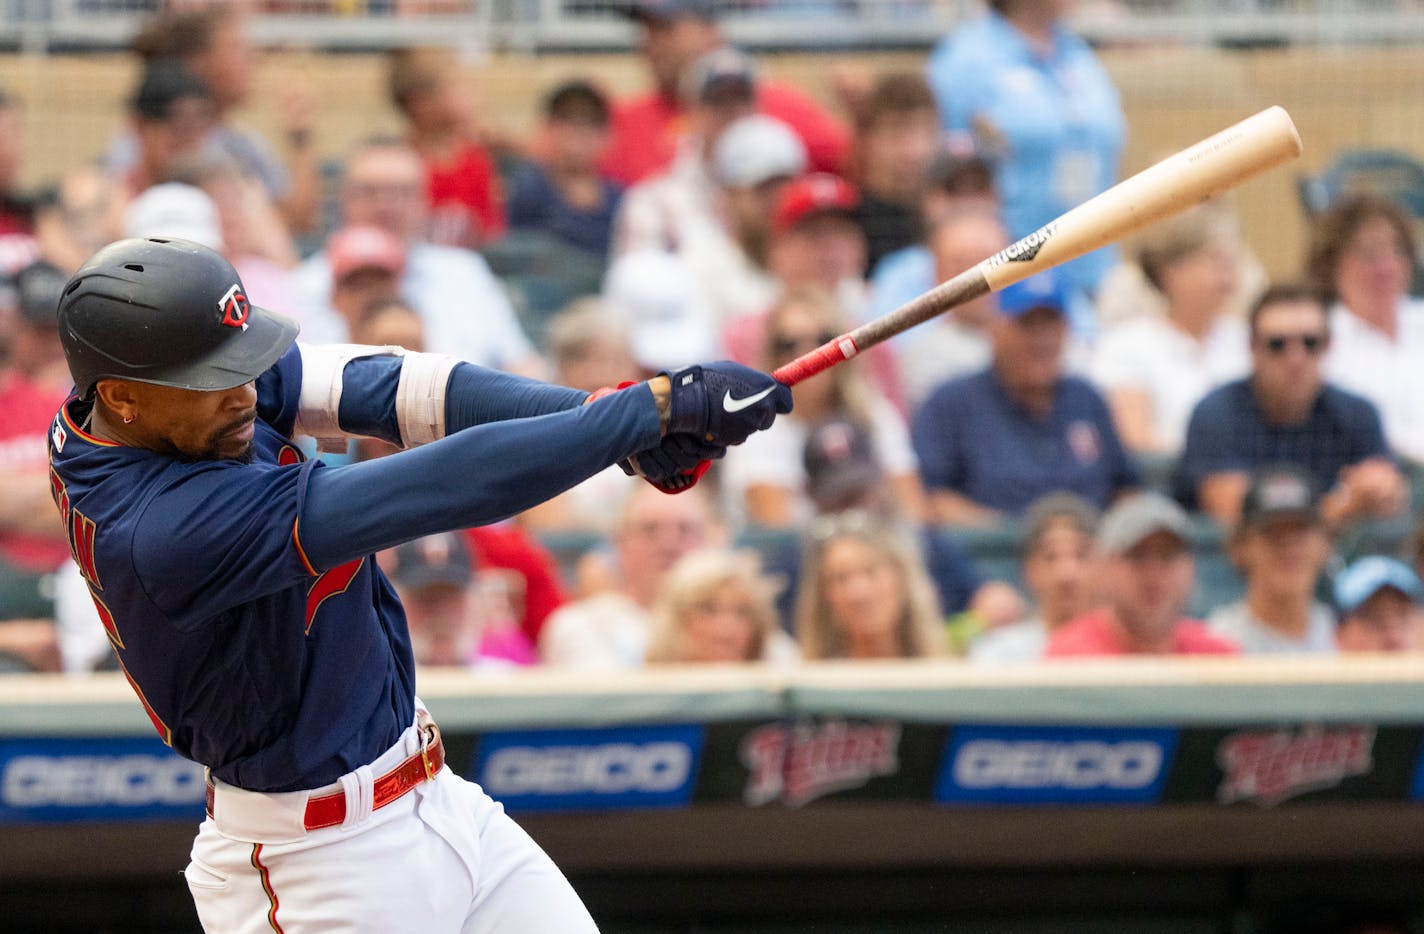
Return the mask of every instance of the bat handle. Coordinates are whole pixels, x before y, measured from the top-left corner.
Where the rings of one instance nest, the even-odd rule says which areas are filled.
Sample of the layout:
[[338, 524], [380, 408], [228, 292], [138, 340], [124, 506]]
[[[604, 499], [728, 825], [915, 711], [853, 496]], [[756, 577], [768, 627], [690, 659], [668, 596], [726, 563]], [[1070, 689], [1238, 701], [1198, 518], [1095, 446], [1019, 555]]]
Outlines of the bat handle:
[[771, 375], [779, 382], [787, 386], [792, 386], [858, 354], [859, 350], [856, 342], [850, 334], [843, 334], [813, 350], [777, 368]]

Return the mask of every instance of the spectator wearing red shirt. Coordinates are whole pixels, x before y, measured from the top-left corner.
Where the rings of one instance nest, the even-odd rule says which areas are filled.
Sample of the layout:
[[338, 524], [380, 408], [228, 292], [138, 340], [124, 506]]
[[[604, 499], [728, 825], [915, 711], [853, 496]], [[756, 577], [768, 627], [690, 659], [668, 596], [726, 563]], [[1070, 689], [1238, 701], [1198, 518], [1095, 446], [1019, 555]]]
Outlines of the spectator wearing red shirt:
[[[0, 368], [0, 489], [0, 621], [0, 670], [58, 670], [58, 646], [51, 621], [53, 601], [49, 578], [68, 558], [69, 548], [50, 495], [46, 434], [70, 383], [58, 338], [56, 308], [67, 275], [48, 263], [36, 262], [17, 273], [14, 292], [18, 314], [5, 362]], [[56, 368], [66, 376], [62, 389], [57, 381]]]
[[408, 122], [408, 140], [421, 157], [427, 173], [427, 195], [430, 212], [429, 241], [437, 244], [478, 248], [500, 238], [506, 230], [506, 215], [496, 165], [490, 153], [475, 140], [470, 102], [461, 85], [459, 69], [449, 49], [417, 48], [396, 50], [391, 57], [387, 83], [391, 100]]
[[[641, 49], [655, 86], [651, 92], [616, 104], [613, 117], [613, 139], [602, 163], [607, 174], [625, 185], [631, 185], [666, 167], [675, 155], [679, 139], [687, 128], [686, 102], [681, 94], [685, 73], [699, 57], [724, 45], [724, 37], [716, 18], [716, 0], [637, 0], [626, 10], [644, 28]], [[841, 172], [849, 150], [849, 132], [845, 125], [800, 91], [778, 82], [761, 81], [757, 88], [757, 110], [791, 126], [804, 143], [813, 170]]]
[[1203, 623], [1182, 617], [1193, 586], [1195, 566], [1189, 543], [1189, 521], [1184, 511], [1172, 501], [1155, 493], [1143, 493], [1121, 501], [1106, 513], [1096, 535], [1095, 548], [1106, 605], [1060, 627], [1050, 638], [1045, 657], [1097, 656], [1238, 654], [1237, 645], [1210, 632]]

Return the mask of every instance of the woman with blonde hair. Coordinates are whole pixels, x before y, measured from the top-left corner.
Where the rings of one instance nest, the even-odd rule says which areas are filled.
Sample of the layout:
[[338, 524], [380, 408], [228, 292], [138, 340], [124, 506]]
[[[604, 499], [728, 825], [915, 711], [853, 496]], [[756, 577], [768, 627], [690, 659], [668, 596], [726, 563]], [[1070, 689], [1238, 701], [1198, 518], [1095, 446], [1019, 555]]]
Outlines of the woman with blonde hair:
[[[768, 528], [803, 527], [815, 513], [808, 494], [802, 453], [815, 426], [833, 420], [850, 421], [868, 432], [873, 452], [900, 514], [913, 521], [920, 517], [922, 496], [918, 467], [904, 419], [892, 404], [868, 385], [853, 360], [798, 383], [793, 389], [795, 407], [792, 414], [728, 452], [721, 473], [729, 508], [753, 525]], [[819, 288], [800, 287], [786, 291], [767, 313], [763, 348], [758, 364], [770, 371], [849, 330], [843, 311], [833, 297]]]
[[934, 587], [912, 537], [898, 528], [856, 511], [818, 518], [811, 528], [803, 558], [795, 614], [797, 639], [807, 660], [837, 659], [916, 658], [944, 655], [944, 632]]
[[774, 604], [777, 584], [762, 572], [756, 553], [707, 548], [684, 556], [670, 572], [655, 604], [647, 659], [648, 663], [725, 663], [793, 660], [796, 655], [795, 646], [780, 629]]

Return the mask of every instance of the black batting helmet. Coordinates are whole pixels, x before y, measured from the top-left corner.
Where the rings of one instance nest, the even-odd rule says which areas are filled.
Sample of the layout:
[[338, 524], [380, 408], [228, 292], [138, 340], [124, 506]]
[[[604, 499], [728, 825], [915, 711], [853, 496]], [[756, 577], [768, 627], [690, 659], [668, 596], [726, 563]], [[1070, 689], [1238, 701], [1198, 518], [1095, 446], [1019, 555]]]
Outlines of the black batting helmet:
[[58, 306], [60, 338], [79, 396], [89, 399], [99, 379], [117, 378], [203, 391], [230, 389], [253, 379], [270, 367], [294, 342], [299, 326], [287, 317], [250, 305], [234, 267], [218, 253], [204, 246], [184, 240], [153, 238], [120, 240], [103, 248], [79, 269], [65, 287]]

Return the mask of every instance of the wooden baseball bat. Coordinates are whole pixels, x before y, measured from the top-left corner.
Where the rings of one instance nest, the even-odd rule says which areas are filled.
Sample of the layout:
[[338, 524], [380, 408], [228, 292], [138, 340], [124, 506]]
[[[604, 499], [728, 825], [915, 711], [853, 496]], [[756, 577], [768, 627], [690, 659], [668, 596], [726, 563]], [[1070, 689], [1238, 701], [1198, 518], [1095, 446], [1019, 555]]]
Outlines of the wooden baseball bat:
[[1213, 197], [1269, 169], [1299, 156], [1303, 146], [1292, 120], [1284, 109], [1275, 105], [1153, 165], [1074, 208], [991, 257], [894, 310], [828, 342], [774, 370], [773, 377], [785, 385], [791, 386], [952, 308], [1108, 244], [1157, 221]]

